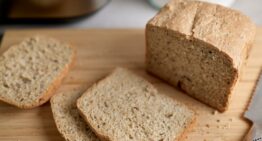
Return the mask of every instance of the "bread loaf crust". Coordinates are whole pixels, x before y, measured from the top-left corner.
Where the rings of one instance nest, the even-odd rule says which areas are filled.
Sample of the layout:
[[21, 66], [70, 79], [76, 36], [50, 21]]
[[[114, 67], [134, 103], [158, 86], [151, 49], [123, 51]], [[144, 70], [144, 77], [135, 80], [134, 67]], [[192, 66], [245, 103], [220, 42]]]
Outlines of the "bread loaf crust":
[[166, 5], [160, 11], [157, 15], [148, 22], [147, 26], [154, 26], [159, 27], [178, 32], [185, 35], [189, 38], [194, 38], [202, 41], [211, 45], [215, 48], [224, 53], [231, 59], [235, 68], [238, 69], [241, 67], [242, 61], [246, 58], [255, 38], [255, 34], [256, 28], [255, 24], [246, 16], [236, 10], [230, 9], [219, 5], [196, 1], [185, 0], [172, 0]]
[[[247, 58], [253, 42], [255, 37], [255, 33], [256, 27], [254, 23], [246, 16], [242, 14], [238, 11], [223, 7], [223, 6], [208, 3], [204, 2], [185, 0], [172, 0], [160, 10], [158, 14], [149, 21], [146, 26], [146, 63], [147, 71], [152, 74], [158, 76], [162, 79], [169, 82], [173, 85], [178, 86], [178, 84], [170, 81], [162, 74], [160, 72], [156, 67], [154, 69], [150, 63], [154, 62], [152, 60], [151, 46], [149, 38], [152, 33], [152, 29], [167, 31], [167, 33], [170, 33], [179, 35], [184, 36], [186, 40], [190, 40], [205, 44], [217, 52], [219, 52], [225, 59], [229, 63], [232, 70], [232, 75], [233, 77], [230, 82], [230, 85], [227, 90], [227, 94], [225, 97], [223, 106], [219, 106], [205, 102], [207, 104], [217, 109], [222, 112], [227, 111], [230, 100], [231, 94], [233, 90], [235, 85], [238, 80], [241, 73], [241, 69]], [[184, 91], [188, 94], [188, 88], [180, 87]], [[197, 97], [193, 96], [195, 98], [203, 102], [202, 100]], [[174, 36], [172, 35], [165, 35], [168, 36]], [[153, 65], [157, 66], [157, 64]]]

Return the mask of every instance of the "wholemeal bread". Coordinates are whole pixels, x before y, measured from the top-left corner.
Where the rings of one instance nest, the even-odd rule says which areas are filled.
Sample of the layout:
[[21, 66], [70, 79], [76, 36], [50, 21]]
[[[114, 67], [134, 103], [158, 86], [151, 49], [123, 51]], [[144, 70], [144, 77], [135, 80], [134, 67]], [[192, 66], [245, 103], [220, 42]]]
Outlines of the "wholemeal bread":
[[73, 48], [68, 44], [63, 43], [53, 39], [41, 36], [35, 36], [24, 40], [20, 43], [12, 46], [5, 52], [0, 56], [0, 100], [4, 101], [11, 104], [23, 109], [32, 108], [38, 106], [46, 102], [54, 93], [54, 92], [59, 86], [62, 80], [68, 72], [69, 69], [73, 62], [75, 56], [75, 52]]
[[158, 93], [156, 89], [147, 81], [123, 68], [118, 68], [113, 73], [103, 80], [88, 89], [77, 101], [77, 106], [83, 117], [93, 130], [102, 140], [115, 141], [175, 141], [182, 137], [183, 133], [190, 128], [195, 119], [194, 112], [184, 105], [181, 104], [169, 97]]
[[149, 72], [165, 80], [171, 84], [180, 88], [188, 94], [193, 97], [215, 108], [220, 111], [225, 111], [228, 107], [232, 90], [240, 74], [242, 64], [246, 58], [255, 36], [255, 26], [248, 17], [235, 10], [216, 5], [203, 2], [184, 0], [172, 0], [160, 10], [158, 14], [147, 23], [146, 30], [146, 42], [147, 46], [146, 53], [146, 67]]
[[77, 109], [76, 104], [76, 100], [82, 95], [84, 91], [81, 89], [77, 89], [75, 90], [71, 90], [66, 92], [62, 92], [53, 96], [50, 101], [53, 115], [58, 130], [64, 138], [68, 141], [100, 141], [81, 117]]

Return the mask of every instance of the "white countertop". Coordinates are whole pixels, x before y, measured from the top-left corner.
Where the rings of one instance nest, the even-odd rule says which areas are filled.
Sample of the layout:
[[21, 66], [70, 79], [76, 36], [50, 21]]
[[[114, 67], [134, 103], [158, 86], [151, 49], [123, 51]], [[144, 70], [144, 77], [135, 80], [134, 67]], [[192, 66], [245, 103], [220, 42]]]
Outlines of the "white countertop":
[[[91, 17], [88, 18], [70, 25], [69, 26], [76, 27], [80, 27], [101, 28], [143, 28], [146, 23], [150, 18], [154, 16], [157, 11], [148, 4], [146, 0], [112, 0], [106, 7]], [[232, 6], [232, 8], [237, 9], [241, 11], [247, 15], [251, 17], [251, 18], [256, 24], [261, 25], [262, 23], [262, 0], [236, 0], [236, 1]]]
[[[89, 17], [73, 23], [65, 25], [57, 26], [48, 25], [47, 27], [50, 28], [54, 27], [63, 28], [67, 27], [78, 28], [144, 28], [146, 22], [156, 14], [157, 10], [150, 6], [146, 0], [111, 0], [111, 2], [106, 6], [95, 14]], [[258, 25], [262, 25], [262, 0], [237, 0], [232, 6], [232, 8], [237, 9], [241, 11], [247, 15], [250, 16], [253, 21]], [[40, 27], [38, 26], [10, 26], [0, 26], [0, 33], [6, 29], [13, 28], [25, 28]]]

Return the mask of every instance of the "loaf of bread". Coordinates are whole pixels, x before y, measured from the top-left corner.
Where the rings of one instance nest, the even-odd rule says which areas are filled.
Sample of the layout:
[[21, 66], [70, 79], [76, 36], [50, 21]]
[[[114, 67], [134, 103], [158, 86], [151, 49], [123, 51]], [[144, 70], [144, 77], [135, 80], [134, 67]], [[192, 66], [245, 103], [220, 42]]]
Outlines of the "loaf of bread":
[[226, 110], [230, 101], [230, 97], [233, 88], [240, 75], [242, 65], [246, 59], [255, 36], [255, 26], [248, 17], [235, 10], [230, 9], [219, 5], [212, 4], [190, 0], [172, 0], [160, 10], [158, 14], [149, 21], [146, 26], [146, 67], [149, 72], [159, 77], [173, 85], [178, 87], [191, 96], [213, 107], [222, 112]]
[[67, 141], [100, 141], [81, 117], [77, 109], [76, 104], [76, 100], [84, 93], [83, 89], [75, 89], [77, 90], [72, 90], [64, 92], [62, 92], [53, 96], [50, 101], [53, 115], [58, 130], [61, 134], [66, 140]]
[[72, 64], [75, 57], [75, 52], [73, 48], [68, 44], [57, 41], [57, 40], [41, 36], [35, 36], [24, 40], [20, 43], [12, 46], [0, 56], [0, 100], [4, 101], [11, 104], [23, 109], [32, 108], [38, 106], [48, 101], [50, 97], [54, 94], [54, 92], [59, 86], [62, 80], [67, 74], [69, 69]]
[[118, 68], [113, 73], [90, 88], [77, 100], [77, 107], [86, 121], [101, 140], [112, 141], [176, 141], [191, 127], [195, 120], [194, 112], [184, 105], [165, 95], [159, 94], [152, 84], [140, 77], [123, 68]]

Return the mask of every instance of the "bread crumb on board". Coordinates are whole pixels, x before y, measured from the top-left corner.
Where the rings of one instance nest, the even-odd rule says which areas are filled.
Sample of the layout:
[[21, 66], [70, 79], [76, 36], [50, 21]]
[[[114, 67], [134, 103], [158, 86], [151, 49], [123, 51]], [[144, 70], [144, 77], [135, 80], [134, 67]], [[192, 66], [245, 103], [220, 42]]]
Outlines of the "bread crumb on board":
[[215, 109], [212, 113], [213, 115], [217, 115], [218, 113], [217, 109], [216, 111]]
[[226, 124], [222, 125], [218, 125], [216, 126], [218, 130], [219, 129], [229, 129], [230, 128], [230, 124]]
[[230, 125], [228, 124], [226, 124], [222, 126], [222, 129], [229, 129], [230, 127]]

